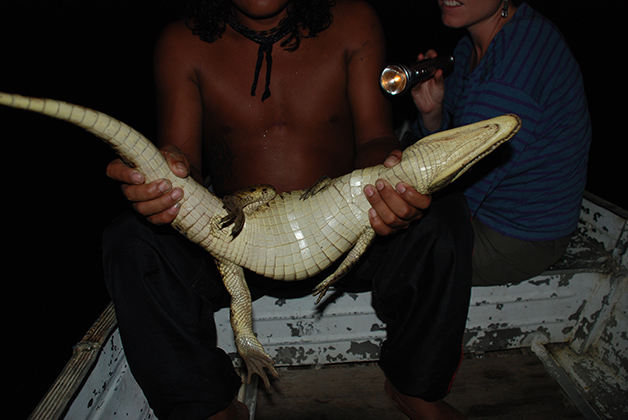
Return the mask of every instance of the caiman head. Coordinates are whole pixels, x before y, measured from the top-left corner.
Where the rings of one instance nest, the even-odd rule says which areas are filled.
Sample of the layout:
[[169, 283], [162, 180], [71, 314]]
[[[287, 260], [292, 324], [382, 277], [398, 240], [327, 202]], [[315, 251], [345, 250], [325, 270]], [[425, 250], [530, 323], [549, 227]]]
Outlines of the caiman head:
[[424, 194], [430, 194], [444, 187], [459, 177], [478, 161], [514, 136], [521, 127], [521, 121], [518, 116], [511, 114], [502, 116], [434, 134], [424, 138], [406, 149], [400, 165], [405, 174], [411, 178], [417, 191]]

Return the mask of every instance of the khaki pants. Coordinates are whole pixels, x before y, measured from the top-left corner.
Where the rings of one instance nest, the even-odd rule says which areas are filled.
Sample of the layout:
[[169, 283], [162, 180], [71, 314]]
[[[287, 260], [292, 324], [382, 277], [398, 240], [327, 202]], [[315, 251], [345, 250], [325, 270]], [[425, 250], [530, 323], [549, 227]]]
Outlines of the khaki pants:
[[474, 232], [473, 276], [472, 285], [477, 286], [485, 286], [505, 284], [515, 284], [540, 274], [562, 258], [568, 246], [571, 235], [561, 239], [550, 241], [526, 241], [505, 236], [488, 228], [475, 217], [472, 223]]

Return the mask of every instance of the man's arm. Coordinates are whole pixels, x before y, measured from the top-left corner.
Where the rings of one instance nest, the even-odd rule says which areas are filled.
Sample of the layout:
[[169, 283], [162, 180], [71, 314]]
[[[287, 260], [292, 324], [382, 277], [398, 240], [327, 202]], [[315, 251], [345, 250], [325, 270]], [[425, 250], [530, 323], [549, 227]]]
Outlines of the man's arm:
[[200, 39], [192, 34], [183, 21], [179, 21], [168, 26], [161, 35], [156, 44], [154, 61], [158, 128], [157, 146], [161, 148], [177, 148], [187, 159], [190, 166], [191, 174], [197, 181], [202, 183], [202, 141], [203, 107], [201, 95], [198, 82], [195, 58], [198, 54], [196, 49]]
[[[201, 144], [200, 120], [201, 116], [200, 95], [193, 77], [193, 69], [191, 63], [184, 64], [182, 47], [185, 43], [186, 32], [179, 22], [167, 28], [158, 41], [155, 52], [155, 74], [157, 89], [159, 131], [158, 145], [169, 163], [172, 171], [178, 176], [185, 177], [191, 174], [200, 180]], [[183, 191], [173, 187], [168, 180], [159, 180], [145, 185], [143, 175], [116, 159], [107, 166], [107, 176], [122, 182], [123, 195], [132, 202], [135, 210], [146, 217], [151, 222], [157, 224], [167, 224], [173, 221], [179, 210], [178, 203], [183, 196]]]
[[[395, 166], [401, 159], [400, 145], [393, 131], [390, 105], [379, 87], [379, 76], [385, 65], [385, 41], [378, 15], [364, 2], [348, 2], [339, 7], [336, 23], [343, 23], [349, 43], [348, 71], [349, 79], [348, 92], [353, 115], [356, 146], [355, 166], [359, 168], [384, 163], [388, 166]], [[421, 218], [422, 212], [430, 205], [431, 198], [420, 194], [411, 186], [401, 183], [394, 187], [384, 180], [380, 180], [374, 185], [367, 185], [364, 190], [366, 196], [372, 207], [369, 215], [372, 226], [379, 235], [386, 235], [408, 227], [410, 223]]]

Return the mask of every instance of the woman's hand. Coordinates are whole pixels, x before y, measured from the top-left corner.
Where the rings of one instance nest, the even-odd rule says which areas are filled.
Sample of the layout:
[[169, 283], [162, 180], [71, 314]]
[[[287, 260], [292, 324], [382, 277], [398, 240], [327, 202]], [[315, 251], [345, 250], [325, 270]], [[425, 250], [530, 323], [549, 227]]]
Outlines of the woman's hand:
[[[443, 72], [440, 68], [432, 78], [417, 84], [412, 88], [411, 93], [414, 102], [421, 115], [422, 121], [425, 127], [431, 131], [437, 131], [440, 127], [442, 118], [444, 95], [445, 95], [444, 76]], [[419, 54], [417, 60], [421, 61], [428, 58], [435, 58], [438, 54], [433, 50], [429, 50], [426, 54]]]

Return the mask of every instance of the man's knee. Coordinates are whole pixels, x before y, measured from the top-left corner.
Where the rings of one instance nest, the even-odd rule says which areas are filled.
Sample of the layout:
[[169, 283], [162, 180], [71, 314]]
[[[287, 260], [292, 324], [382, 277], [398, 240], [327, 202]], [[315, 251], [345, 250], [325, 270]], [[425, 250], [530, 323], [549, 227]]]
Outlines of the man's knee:
[[123, 252], [135, 242], [147, 234], [147, 230], [151, 228], [145, 225], [136, 214], [130, 212], [126, 212], [112, 221], [105, 229], [103, 233], [103, 247], [105, 251], [112, 250], [118, 250]]
[[127, 212], [112, 221], [103, 232], [102, 242], [103, 252], [102, 256], [104, 275], [104, 279], [111, 293], [113, 283], [124, 283], [133, 282], [142, 271], [147, 261], [153, 260], [156, 253], [156, 242], [155, 233], [151, 230], [158, 227], [144, 222], [140, 217], [132, 212]]
[[449, 241], [452, 245], [472, 247], [473, 241], [473, 229], [471, 223], [471, 214], [466, 199], [461, 193], [456, 192], [436, 197], [433, 201], [433, 205], [426, 217], [431, 218], [430, 222], [434, 227], [434, 234], [439, 241]]

